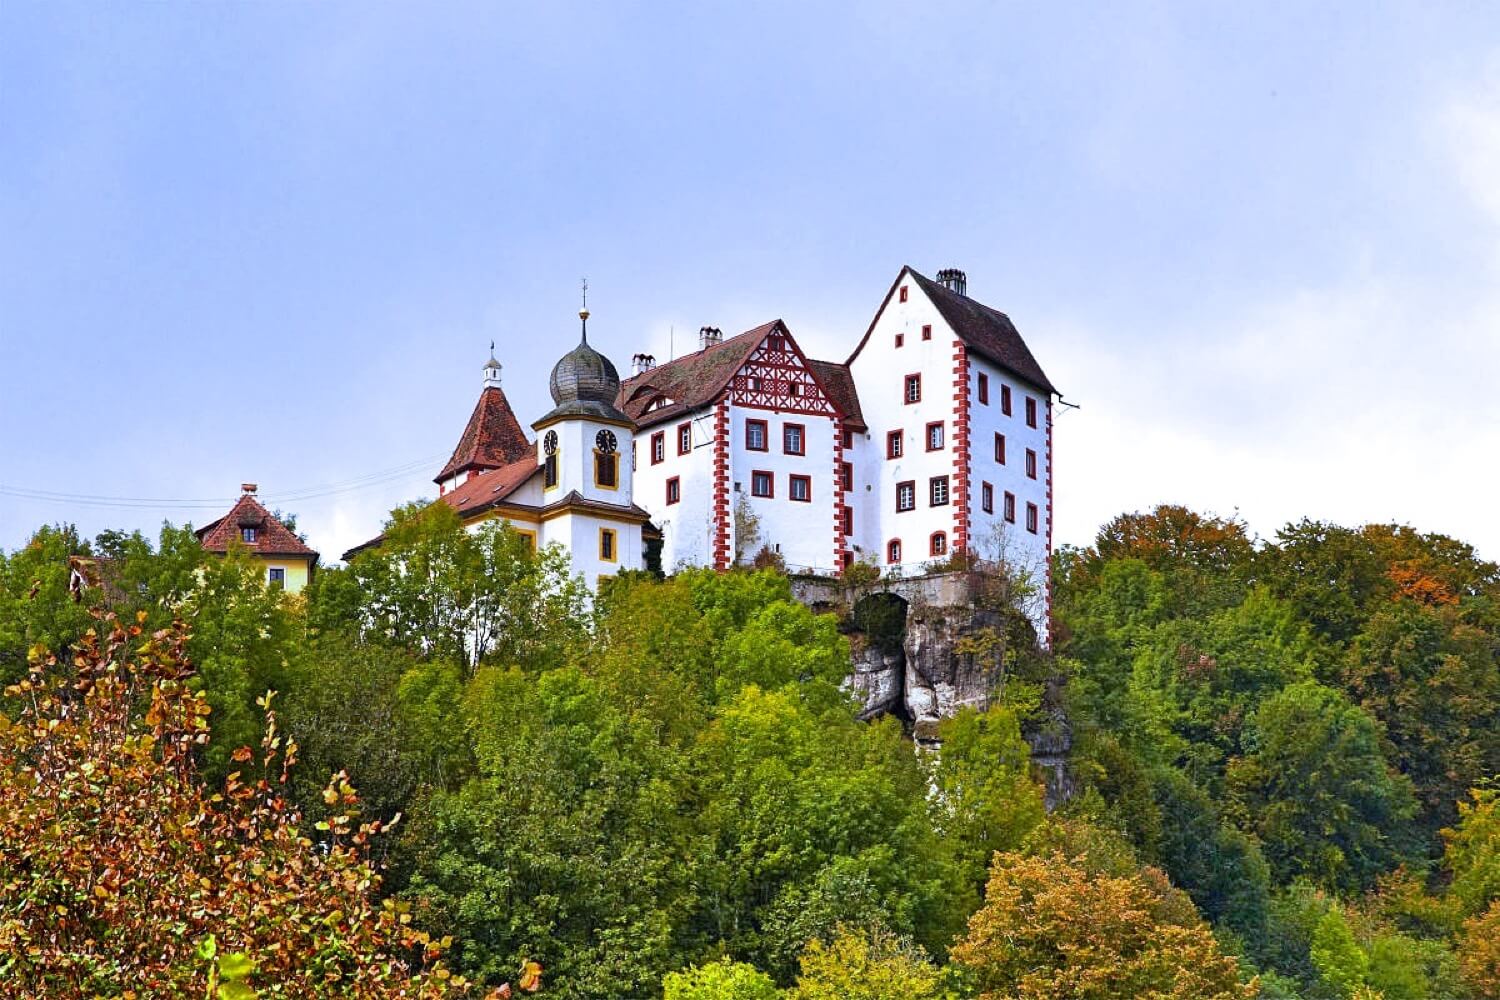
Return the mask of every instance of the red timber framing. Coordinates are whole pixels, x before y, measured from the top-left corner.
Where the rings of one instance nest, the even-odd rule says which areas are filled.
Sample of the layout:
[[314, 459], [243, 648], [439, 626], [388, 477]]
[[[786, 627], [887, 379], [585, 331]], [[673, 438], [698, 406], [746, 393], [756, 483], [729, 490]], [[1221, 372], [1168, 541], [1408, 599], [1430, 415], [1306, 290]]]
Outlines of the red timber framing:
[[845, 503], [845, 496], [843, 470], [844, 456], [844, 434], [841, 419], [835, 418], [833, 426], [834, 430], [833, 465], [834, 482], [833, 497], [835, 570], [841, 572], [845, 567], [847, 544], [843, 511]]
[[736, 405], [750, 408], [837, 418], [839, 414], [792, 338], [778, 324], [754, 350], [741, 368], [730, 381], [729, 390]]
[[713, 512], [714, 526], [713, 563], [716, 570], [724, 571], [730, 568], [731, 551], [730, 546], [729, 473], [729, 418], [727, 394], [720, 396], [715, 408], [713, 471]]
[[1045, 442], [1046, 452], [1044, 457], [1046, 490], [1045, 495], [1045, 515], [1047, 520], [1046, 543], [1045, 609], [1047, 642], [1048, 648], [1052, 648], [1054, 636], [1053, 627], [1052, 602], [1053, 598], [1051, 564], [1053, 540], [1053, 408], [1050, 394], [1047, 399], [1045, 418]]
[[953, 358], [953, 395], [955, 430], [953, 446], [953, 476], [954, 524], [951, 550], [955, 553], [967, 552], [970, 539], [970, 412], [969, 382], [970, 364], [966, 347], [962, 341], [955, 338]]

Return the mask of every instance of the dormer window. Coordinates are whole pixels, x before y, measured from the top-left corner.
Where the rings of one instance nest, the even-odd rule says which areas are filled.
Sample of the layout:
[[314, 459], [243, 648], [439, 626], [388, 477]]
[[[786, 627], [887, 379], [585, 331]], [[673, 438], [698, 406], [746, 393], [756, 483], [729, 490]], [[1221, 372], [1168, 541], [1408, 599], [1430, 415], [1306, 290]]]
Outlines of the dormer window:
[[241, 533], [242, 541], [249, 544], [255, 543], [257, 535], [257, 528], [247, 526], [241, 528]]

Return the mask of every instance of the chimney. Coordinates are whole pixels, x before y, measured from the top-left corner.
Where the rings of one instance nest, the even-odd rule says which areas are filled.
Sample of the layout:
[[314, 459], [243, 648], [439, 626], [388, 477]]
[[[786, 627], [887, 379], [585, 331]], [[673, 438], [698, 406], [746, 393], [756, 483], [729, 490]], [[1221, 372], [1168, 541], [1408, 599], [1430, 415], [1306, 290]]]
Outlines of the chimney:
[[258, 485], [255, 483], [241, 483], [241, 489], [244, 494], [252, 495], [256, 493], [258, 489]]
[[632, 368], [633, 374], [638, 375], [650, 370], [656, 366], [654, 355], [642, 353], [636, 353], [632, 359]]
[[700, 327], [700, 351], [723, 342], [723, 334], [720, 328], [708, 326]]
[[943, 287], [960, 295], [967, 297], [967, 285], [965, 272], [957, 268], [944, 268], [937, 273], [937, 282]]

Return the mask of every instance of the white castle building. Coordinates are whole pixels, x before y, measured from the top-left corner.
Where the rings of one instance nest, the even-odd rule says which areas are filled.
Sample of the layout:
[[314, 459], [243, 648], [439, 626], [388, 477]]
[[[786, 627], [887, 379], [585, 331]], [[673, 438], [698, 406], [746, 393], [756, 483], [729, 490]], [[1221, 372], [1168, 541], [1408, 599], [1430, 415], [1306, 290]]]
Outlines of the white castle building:
[[708, 566], [724, 570], [769, 548], [794, 572], [834, 574], [858, 559], [895, 573], [916, 573], [963, 553], [1027, 568], [1046, 583], [1052, 536], [1052, 426], [1055, 389], [1007, 316], [968, 297], [964, 272], [943, 269], [934, 281], [904, 266], [845, 363], [809, 359], [779, 318], [731, 338], [704, 327], [698, 351], [657, 366], [649, 355], [635, 355], [632, 375], [622, 382], [610, 361], [587, 343], [585, 310], [583, 339], [551, 372], [553, 410], [532, 424], [536, 437], [527, 439], [502, 392], [498, 361], [485, 364], [482, 395], [452, 457], [436, 478], [441, 495], [470, 525], [500, 516], [541, 545], [559, 542], [587, 582], [626, 569]]

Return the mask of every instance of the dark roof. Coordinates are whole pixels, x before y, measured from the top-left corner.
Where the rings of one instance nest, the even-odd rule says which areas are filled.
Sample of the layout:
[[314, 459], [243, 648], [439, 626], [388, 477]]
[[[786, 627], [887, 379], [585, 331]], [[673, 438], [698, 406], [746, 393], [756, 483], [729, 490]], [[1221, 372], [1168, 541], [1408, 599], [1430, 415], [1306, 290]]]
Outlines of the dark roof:
[[[206, 551], [224, 554], [232, 542], [237, 542], [253, 553], [264, 556], [286, 556], [309, 557], [316, 561], [319, 555], [273, 516], [253, 495], [247, 493], [242, 495], [227, 515], [196, 530], [195, 534]], [[245, 527], [256, 528], [256, 541], [242, 542], [241, 531]]]
[[454, 475], [470, 469], [496, 469], [510, 464], [532, 454], [532, 447], [516, 418], [502, 390], [496, 386], [487, 386], [482, 392], [468, 423], [452, 456], [433, 482], [439, 483]]
[[[775, 327], [783, 325], [780, 319], [764, 324], [698, 352], [671, 361], [629, 378], [622, 383], [616, 406], [640, 427], [653, 425], [696, 410], [714, 401], [746, 362], [755, 349]], [[646, 408], [661, 395], [671, 399], [673, 403], [647, 413]]]
[[864, 430], [868, 427], [863, 419], [856, 387], [848, 365], [808, 358], [808, 363], [815, 376], [841, 414], [845, 426], [855, 430]]
[[[1007, 315], [965, 295], [950, 290], [919, 273], [908, 265], [901, 271], [881, 307], [881, 311], [907, 273], [928, 296], [957, 336], [973, 351], [1038, 388], [1054, 394], [1060, 394], [1047, 377]], [[869, 328], [850, 358], [850, 363], [859, 354], [880, 316], [878, 311]]]
[[628, 419], [614, 405], [620, 389], [620, 380], [612, 362], [586, 342], [586, 332], [579, 345], [559, 360], [552, 370], [549, 382], [550, 393], [555, 404], [554, 409], [534, 423], [534, 428], [567, 416], [577, 416], [619, 421]]

